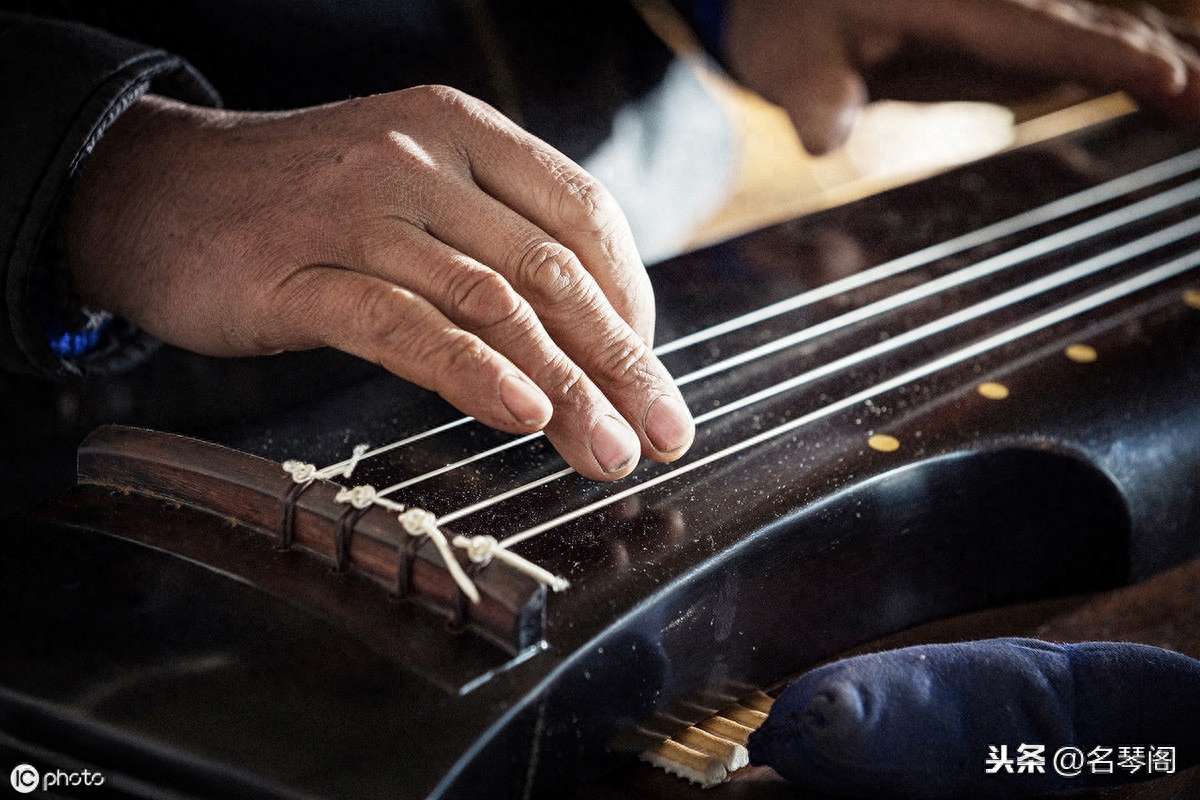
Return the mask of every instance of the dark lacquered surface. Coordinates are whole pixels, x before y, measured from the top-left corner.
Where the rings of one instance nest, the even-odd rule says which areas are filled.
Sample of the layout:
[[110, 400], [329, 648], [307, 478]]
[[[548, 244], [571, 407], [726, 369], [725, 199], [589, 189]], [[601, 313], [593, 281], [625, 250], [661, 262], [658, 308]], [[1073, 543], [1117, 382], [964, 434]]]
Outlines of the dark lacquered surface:
[[[1054, 641], [1126, 640], [1166, 648], [1194, 657], [1200, 657], [1200, 559], [1193, 559], [1148, 581], [1112, 591], [1030, 603], [958, 616], [913, 628], [848, 651], [846, 655], [926, 643], [961, 641], [1004, 636], [1028, 636]], [[725, 785], [705, 790], [642, 763], [616, 771], [605, 779], [582, 788], [574, 800], [700, 800], [828, 800], [829, 796], [790, 785], [767, 767], [748, 767], [734, 774]], [[1069, 795], [1078, 800], [1187, 800], [1200, 795], [1200, 767], [1156, 775], [1139, 783]]]
[[[8, 731], [66, 753], [92, 741], [89, 758], [144, 771], [153, 760], [138, 748], [151, 741], [209, 765], [191, 774], [210, 776], [231, 765], [279, 794], [523, 796], [526, 790], [549, 795], [611, 768], [628, 755], [621, 733], [652, 712], [708, 688], [766, 684], [862, 642], [939, 617], [1014, 602], [1104, 588], [1148, 576], [1198, 551], [1200, 504], [1193, 491], [1200, 465], [1200, 315], [1179, 298], [1197, 280], [1184, 276], [831, 413], [782, 437], [672, 479], [518, 546], [521, 553], [571, 580], [572, 590], [548, 598], [546, 647], [449, 689], [418, 656], [402, 655], [367, 623], [335, 624], [329, 614], [150, 551], [94, 533], [12, 528], [6, 538], [4, 606], [18, 633], [1, 643]], [[653, 268], [665, 341], [1004, 218], [1197, 145], [1197, 134], [1128, 120], [684, 256]], [[1196, 212], [1195, 203], [924, 301], [914, 303], [684, 389], [698, 413], [865, 348]], [[1184, 242], [1095, 279], [1025, 302], [828, 376], [704, 426], [682, 467], [781, 423], [809, 414], [988, 335], [1189, 249]], [[445, 406], [382, 377], [260, 429], [230, 432], [226, 443], [276, 459], [340, 460], [359, 440], [382, 444], [455, 417]], [[830, 299], [664, 359], [678, 375], [1120, 207], [1112, 202]], [[417, 486], [402, 499], [440, 514], [560, 469], [558, 457], [537, 442]], [[645, 463], [626, 481], [603, 486], [572, 476], [454, 523], [455, 532], [504, 536], [676, 468]], [[355, 479], [383, 485], [486, 449], [506, 437], [470, 426], [363, 466]], [[437, 617], [397, 608], [376, 615], [424, 641], [430, 652], [457, 647]], [[101, 727], [74, 739], [15, 710], [29, 698], [58, 703], [60, 712]], [[1071, 342], [1087, 342], [1100, 354], [1096, 363], [1078, 364], [1061, 355]], [[94, 703], [121, 674], [135, 702]], [[974, 389], [983, 380], [1003, 382], [1012, 393], [1003, 402], [983, 398]], [[207, 524], [145, 506], [146, 524]], [[39, 549], [52, 580], [19, 564], [31, 541]], [[866, 445], [874, 432], [896, 437], [900, 449], [881, 453]], [[81, 618], [105, 633], [69, 647]], [[189, 786], [184, 768], [161, 779], [167, 784], [208, 790], [217, 780]], [[102, 744], [101, 728], [134, 738]], [[161, 598], [136, 587], [171, 587]]]

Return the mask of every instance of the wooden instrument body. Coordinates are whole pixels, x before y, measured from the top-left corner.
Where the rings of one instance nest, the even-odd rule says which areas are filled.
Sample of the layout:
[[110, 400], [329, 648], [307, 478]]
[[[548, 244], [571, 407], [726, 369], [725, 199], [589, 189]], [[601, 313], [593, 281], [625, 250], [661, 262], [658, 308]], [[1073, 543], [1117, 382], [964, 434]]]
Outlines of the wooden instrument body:
[[[1053, 326], [879, 395], [556, 528], [520, 546], [522, 554], [571, 580], [572, 589], [546, 599], [544, 641], [513, 653], [480, 636], [447, 632], [445, 618], [419, 604], [389, 602], [378, 586], [328, 568], [214, 515], [146, 494], [83, 485], [52, 512], [12, 523], [1, 541], [0, 605], [8, 622], [0, 660], [0, 730], [14, 752], [49, 754], [198, 794], [249, 793], [282, 796], [556, 796], [646, 745], [637, 726], [652, 713], [669, 710], [680, 721], [751, 686], [764, 686], [858, 643], [935, 618], [990, 606], [1107, 587], [1148, 576], [1200, 550], [1200, 312], [1180, 300], [1194, 273]], [[1200, 145], [1200, 135], [1132, 118], [702, 250], [654, 267], [664, 342]], [[396, 439], [454, 417], [441, 403], [383, 377], [259, 430], [234, 433], [228, 443], [275, 460], [294, 457], [332, 464], [358, 441]], [[818, 380], [699, 429], [697, 458], [862, 390], [1034, 312], [1006, 310]], [[938, 314], [993, 296], [1008, 286], [998, 277], [898, 309], [687, 390], [696, 412], [899, 335]], [[912, 287], [1015, 245], [999, 240], [664, 359], [676, 374], [773, 338]], [[442, 513], [562, 466], [543, 444], [419, 484], [403, 501]], [[615, 490], [572, 476], [449, 526], [456, 532], [503, 536]], [[498, 434], [465, 429], [362, 468], [362, 480], [438, 466], [502, 440]], [[1034, 260], [1038, 270], [1069, 264], [1108, 244], [1099, 240]], [[1095, 364], [1069, 361], [1062, 349], [1083, 341], [1100, 355]], [[1007, 399], [989, 400], [975, 390], [985, 380], [1008, 387]], [[901, 445], [888, 453], [867, 446], [874, 433], [887, 433]], [[672, 469], [648, 464], [625, 485]], [[1034, 299], [1050, 309], [1066, 295]]]

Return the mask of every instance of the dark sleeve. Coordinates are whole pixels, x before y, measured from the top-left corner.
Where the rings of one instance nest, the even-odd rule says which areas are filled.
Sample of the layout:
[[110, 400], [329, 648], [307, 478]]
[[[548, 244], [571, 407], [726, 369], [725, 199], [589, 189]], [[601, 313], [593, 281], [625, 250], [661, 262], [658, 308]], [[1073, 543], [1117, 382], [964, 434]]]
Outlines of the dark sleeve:
[[698, 41], [718, 63], [723, 63], [723, 54], [724, 10], [725, 0], [671, 0], [671, 4], [683, 19], [692, 29]]
[[[0, 143], [0, 264], [4, 302], [0, 312], [0, 368], [54, 374], [82, 371], [80, 365], [64, 362], [53, 353], [47, 340], [48, 301], [41, 295], [51, 291], [57, 220], [76, 174], [107, 127], [139, 96], [150, 91], [197, 104], [217, 105], [220, 98], [204, 79], [179, 57], [81, 25], [0, 11]], [[137, 336], [118, 323], [113, 326], [104, 360], [121, 360], [121, 354], [112, 352], [118, 339], [133, 341]]]

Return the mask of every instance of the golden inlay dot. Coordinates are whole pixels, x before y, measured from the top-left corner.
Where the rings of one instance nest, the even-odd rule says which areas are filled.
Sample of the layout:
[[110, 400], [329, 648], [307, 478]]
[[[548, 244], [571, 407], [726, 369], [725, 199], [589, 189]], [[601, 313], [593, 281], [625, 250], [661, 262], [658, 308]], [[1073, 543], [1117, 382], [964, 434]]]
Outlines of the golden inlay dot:
[[872, 436], [868, 440], [868, 445], [875, 450], [882, 452], [893, 452], [899, 449], [900, 443], [898, 439], [892, 436], [884, 434], [877, 434]]
[[1009, 389], [1003, 384], [996, 382], [986, 382], [979, 385], [977, 388], [978, 393], [986, 399], [995, 400], [1002, 400], [1007, 398], [1010, 393]]
[[1200, 290], [1194, 289], [1188, 289], [1183, 294], [1183, 300], [1185, 304], [1192, 308], [1200, 310]]
[[1080, 363], [1090, 363], [1095, 362], [1098, 358], [1098, 353], [1094, 348], [1088, 345], [1079, 343], [1068, 346], [1064, 351], [1066, 356], [1073, 361]]

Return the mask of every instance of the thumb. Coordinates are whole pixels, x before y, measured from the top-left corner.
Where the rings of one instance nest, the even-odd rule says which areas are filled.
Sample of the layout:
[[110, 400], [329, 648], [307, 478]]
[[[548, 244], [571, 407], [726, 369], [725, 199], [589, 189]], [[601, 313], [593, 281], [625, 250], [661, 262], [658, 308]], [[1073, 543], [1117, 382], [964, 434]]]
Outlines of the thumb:
[[845, 61], [814, 64], [812, 70], [795, 76], [795, 80], [781, 90], [776, 100], [786, 111], [805, 149], [813, 155], [823, 155], [843, 145], [849, 136], [868, 97], [866, 87], [859, 72]]
[[841, 24], [826, 5], [817, 3], [759, 3], [739, 2], [730, 4], [727, 31], [727, 59], [737, 77], [768, 100], [781, 106], [788, 114], [805, 148], [816, 156], [828, 152], [844, 143], [868, 98], [867, 89], [848, 47]]

